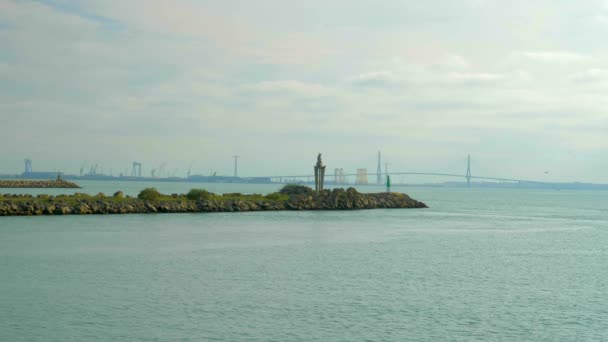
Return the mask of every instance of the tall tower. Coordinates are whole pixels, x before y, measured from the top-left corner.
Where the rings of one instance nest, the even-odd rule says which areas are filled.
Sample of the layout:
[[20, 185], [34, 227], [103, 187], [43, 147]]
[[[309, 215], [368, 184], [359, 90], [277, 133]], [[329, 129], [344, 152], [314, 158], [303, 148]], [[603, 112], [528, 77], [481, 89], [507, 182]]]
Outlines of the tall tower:
[[27, 174], [31, 173], [32, 171], [32, 161], [28, 158], [29, 159], [25, 159], [25, 169], [24, 173]]
[[382, 152], [378, 151], [378, 157], [377, 174], [377, 184], [380, 185], [382, 184], [382, 176], [381, 159], [381, 153]]
[[467, 182], [467, 186], [470, 187], [471, 177], [472, 179], [471, 170], [470, 159], [470, 155], [469, 153], [467, 160], [467, 169], [465, 179], [466, 177]]
[[233, 155], [234, 161], [234, 176], [235, 178], [238, 177], [238, 158], [241, 156], [236, 155], [234, 157]]

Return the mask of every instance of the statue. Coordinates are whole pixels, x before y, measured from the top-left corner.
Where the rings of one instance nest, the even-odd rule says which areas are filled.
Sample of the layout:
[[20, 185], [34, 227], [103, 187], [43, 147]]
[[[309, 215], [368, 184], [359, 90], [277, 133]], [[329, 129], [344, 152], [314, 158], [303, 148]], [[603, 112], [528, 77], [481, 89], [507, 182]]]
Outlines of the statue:
[[324, 166], [321, 158], [321, 153], [319, 153], [317, 158], [317, 162], [315, 166], [314, 165], [315, 177], [315, 190], [318, 192], [322, 190], [323, 190], [324, 177], [325, 171], [326, 166]]

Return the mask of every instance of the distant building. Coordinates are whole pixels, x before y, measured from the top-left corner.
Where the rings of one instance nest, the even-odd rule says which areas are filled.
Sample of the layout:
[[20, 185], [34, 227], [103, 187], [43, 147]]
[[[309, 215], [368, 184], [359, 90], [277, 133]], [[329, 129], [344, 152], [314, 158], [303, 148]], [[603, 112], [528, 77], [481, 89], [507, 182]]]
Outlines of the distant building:
[[362, 169], [357, 169], [357, 172], [355, 184], [360, 185], [367, 185], [368, 183], [368, 176], [367, 169], [365, 168], [360, 168]]
[[346, 184], [346, 180], [343, 169], [341, 168], [336, 168], [334, 172], [334, 184], [337, 185], [341, 185]]

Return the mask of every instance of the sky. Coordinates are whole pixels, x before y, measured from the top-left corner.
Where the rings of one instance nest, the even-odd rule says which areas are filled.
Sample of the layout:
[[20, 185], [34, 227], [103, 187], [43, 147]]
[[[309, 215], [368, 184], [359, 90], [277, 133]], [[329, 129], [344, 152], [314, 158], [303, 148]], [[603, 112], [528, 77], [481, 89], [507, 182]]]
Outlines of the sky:
[[465, 173], [467, 154], [471, 155], [473, 175], [552, 181], [608, 182], [608, 1], [542, 0], [529, 1], [455, 0], [309, 0], [305, 1], [261, 0], [186, 1], [182, 0], [60, 0], [26, 1], [0, 0], [0, 147], [0, 173], [21, 173], [24, 157], [32, 158], [34, 171], [61, 171], [73, 174], [98, 162], [106, 173], [130, 173], [132, 161], [142, 161], [144, 174], [166, 162], [166, 169], [182, 177], [191, 164], [193, 173], [232, 174], [233, 155], [239, 155], [239, 176], [310, 174], [319, 151], [329, 169], [339, 167], [350, 173], [361, 167], [375, 172], [378, 149], [390, 170]]

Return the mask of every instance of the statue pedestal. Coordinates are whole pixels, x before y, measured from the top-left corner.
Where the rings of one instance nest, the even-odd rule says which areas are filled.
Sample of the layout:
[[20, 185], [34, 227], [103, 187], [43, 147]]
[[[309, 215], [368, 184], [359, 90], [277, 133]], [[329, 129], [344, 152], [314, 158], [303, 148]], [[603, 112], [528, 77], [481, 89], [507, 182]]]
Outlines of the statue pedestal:
[[326, 166], [320, 165], [318, 164], [314, 166], [315, 178], [315, 190], [318, 192], [322, 190], [323, 190], [324, 178], [325, 170]]

